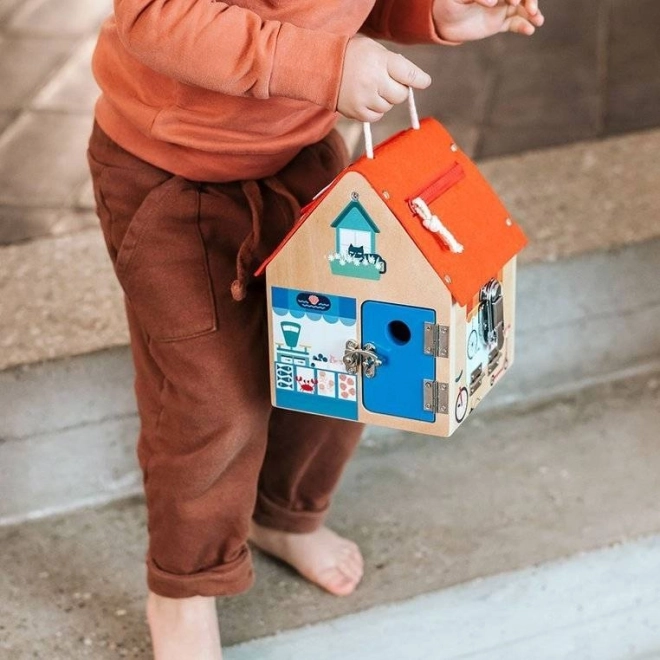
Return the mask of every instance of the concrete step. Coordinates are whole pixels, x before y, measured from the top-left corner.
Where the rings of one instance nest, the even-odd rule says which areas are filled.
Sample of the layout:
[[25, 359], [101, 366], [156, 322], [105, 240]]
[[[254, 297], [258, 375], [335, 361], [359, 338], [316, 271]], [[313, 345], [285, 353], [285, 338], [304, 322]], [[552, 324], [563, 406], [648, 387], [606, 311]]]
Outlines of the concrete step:
[[[660, 358], [660, 289], [656, 285], [660, 251], [660, 190], [653, 183], [660, 174], [656, 154], [660, 144], [660, 130], [592, 143], [586, 143], [488, 161], [481, 166], [530, 236], [531, 246], [522, 255], [519, 279], [517, 363], [499, 388], [483, 403], [487, 408], [545, 399], [594, 383], [654, 371]], [[133, 451], [138, 423], [131, 388], [132, 375], [121, 296], [97, 230], [0, 249], [0, 371], [0, 445], [0, 525], [133, 495], [141, 488]], [[373, 428], [366, 433], [368, 443], [388, 436], [387, 432]]]
[[[651, 131], [488, 160], [480, 163], [481, 169], [502, 197], [513, 216], [524, 228], [531, 241], [520, 257], [521, 265], [556, 261], [592, 252], [613, 250], [660, 237], [660, 164], [656, 156], [660, 149], [660, 128]], [[115, 281], [99, 230], [88, 230], [71, 235], [0, 247], [0, 369], [83, 354], [127, 344], [127, 337], [120, 290]], [[357, 137], [347, 135], [349, 142]]]
[[[0, 524], [9, 524], [139, 493], [140, 479], [134, 454], [138, 423], [132, 391], [132, 367], [128, 347], [119, 347], [97, 353], [0, 371]], [[517, 363], [502, 384], [482, 405], [486, 409], [551, 398], [566, 391], [575, 391], [591, 383], [656, 370], [660, 364], [660, 290], [655, 284], [660, 256], [660, 239], [629, 246], [614, 253], [592, 253], [559, 262], [529, 264], [522, 267], [519, 278], [519, 331]], [[368, 428], [365, 440], [374, 442], [391, 434], [389, 430]]]
[[308, 657], [312, 648], [315, 660], [334, 660], [338, 658], [359, 658], [365, 660], [525, 660], [649, 660], [660, 658], [660, 626], [656, 615], [660, 606], [660, 586], [655, 578], [660, 570], [660, 535], [523, 570], [482, 579], [392, 605], [381, 606], [326, 622], [237, 645], [226, 651], [227, 660], [291, 660]]
[[[652, 535], [660, 532], [658, 497], [660, 402], [660, 371], [651, 375], [602, 384], [544, 404], [486, 411], [470, 419], [455, 437], [443, 443], [425, 436], [397, 434], [364, 443], [346, 471], [330, 515], [329, 525], [360, 543], [367, 563], [364, 581], [354, 596], [340, 600], [323, 593], [282, 565], [256, 553], [257, 584], [247, 595], [219, 601], [219, 614], [226, 647], [273, 634], [442, 591], [458, 585]], [[150, 657], [142, 605], [145, 593], [143, 563], [146, 535], [143, 500], [136, 498], [100, 507], [0, 529], [4, 571], [0, 572], [0, 657], [22, 660], [35, 657], [64, 660]], [[630, 616], [615, 620], [646, 643], [644, 623], [656, 594], [657, 540], [637, 563], [627, 565], [624, 575], [592, 569], [567, 578], [571, 592], [554, 599], [554, 610], [535, 610], [534, 631], [523, 604], [539, 605], [543, 584], [549, 598], [561, 583], [527, 576], [526, 594], [509, 594], [505, 578], [473, 592], [479, 604], [477, 620], [460, 620], [463, 609], [456, 610], [452, 628], [469, 636], [465, 648], [479, 658], [594, 660], [657, 657], [653, 655], [612, 656], [568, 651], [554, 656], [534, 651], [532, 632], [539, 632], [538, 642], [545, 646], [549, 635], [560, 634], [553, 624], [589, 621], [594, 608], [579, 614], [576, 606], [594, 607], [587, 597], [590, 593], [606, 600], [600, 612]], [[511, 644], [511, 654], [488, 655], [483, 645], [488, 639]], [[302, 658], [298, 653], [268, 656], [253, 645], [251, 654], [228, 654], [228, 658]], [[439, 595], [421, 603], [430, 618], [443, 603], [459, 601]], [[374, 616], [366, 613], [357, 628], [375, 636]], [[318, 657], [368, 658], [367, 651], [349, 652]], [[331, 625], [336, 637], [347, 629], [341, 621]], [[422, 631], [426, 642], [446, 628]], [[496, 635], [507, 614], [513, 617], [502, 634]], [[397, 655], [408, 658], [444, 658], [438, 655]], [[571, 601], [576, 619], [561, 607]], [[515, 620], [520, 622], [521, 634], [515, 638]], [[635, 616], [630, 608], [640, 598]], [[597, 625], [586, 632], [599, 635]], [[420, 626], [431, 619], [419, 617]]]

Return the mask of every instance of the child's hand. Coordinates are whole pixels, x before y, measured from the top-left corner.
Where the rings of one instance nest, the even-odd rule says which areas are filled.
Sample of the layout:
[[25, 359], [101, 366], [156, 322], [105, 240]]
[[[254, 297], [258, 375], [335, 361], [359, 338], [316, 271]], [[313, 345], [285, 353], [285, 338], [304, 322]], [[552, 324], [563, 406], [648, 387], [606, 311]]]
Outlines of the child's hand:
[[543, 24], [544, 18], [538, 6], [538, 0], [434, 0], [433, 15], [436, 28], [440, 37], [448, 41], [458, 42], [481, 39], [498, 33], [508, 31], [528, 35], [533, 34], [536, 28]]
[[419, 89], [427, 88], [431, 83], [431, 77], [400, 54], [394, 54], [372, 39], [359, 35], [350, 40], [347, 47], [337, 106], [338, 112], [351, 119], [369, 122], [377, 121], [396, 104], [404, 103], [408, 97], [408, 87]]

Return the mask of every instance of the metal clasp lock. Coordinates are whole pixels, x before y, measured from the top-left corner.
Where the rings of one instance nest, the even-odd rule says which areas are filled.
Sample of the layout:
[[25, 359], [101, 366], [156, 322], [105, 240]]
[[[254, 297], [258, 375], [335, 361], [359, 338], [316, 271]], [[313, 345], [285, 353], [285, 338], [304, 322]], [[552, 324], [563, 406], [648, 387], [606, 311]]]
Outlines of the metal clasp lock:
[[501, 350], [504, 342], [504, 332], [503, 305], [502, 288], [500, 282], [495, 279], [493, 279], [482, 288], [480, 294], [480, 314], [482, 337], [484, 342], [490, 350]]
[[345, 352], [343, 358], [343, 362], [349, 374], [356, 375], [361, 366], [365, 378], [373, 378], [376, 374], [376, 368], [382, 365], [382, 361], [376, 353], [376, 347], [370, 343], [366, 343], [363, 348], [354, 340], [347, 340], [345, 348]]

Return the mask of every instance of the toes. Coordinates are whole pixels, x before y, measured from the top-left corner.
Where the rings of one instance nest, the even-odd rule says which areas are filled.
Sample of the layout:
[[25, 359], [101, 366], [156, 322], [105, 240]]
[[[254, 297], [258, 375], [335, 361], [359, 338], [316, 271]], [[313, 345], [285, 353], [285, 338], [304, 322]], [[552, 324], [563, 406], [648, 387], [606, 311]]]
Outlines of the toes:
[[362, 559], [361, 551], [358, 545], [350, 541], [346, 541], [342, 546], [341, 550], [342, 554], [351, 554], [356, 556]]
[[338, 565], [341, 569], [343, 571], [352, 577], [357, 580], [361, 579], [364, 571], [363, 564], [355, 555], [350, 554], [338, 559]]
[[343, 547], [340, 555], [342, 559], [345, 559], [349, 561], [362, 569], [364, 566], [364, 561], [362, 555], [358, 546], [352, 543], [350, 543]]
[[361, 552], [359, 547], [355, 542], [351, 541], [346, 541], [346, 546], [350, 549], [355, 553], [357, 554], [361, 554]]
[[331, 593], [339, 596], [348, 595], [354, 591], [358, 582], [346, 574], [338, 568], [332, 568], [319, 575], [318, 584]]
[[339, 564], [338, 569], [350, 580], [352, 584], [356, 585], [362, 580], [363, 574], [361, 570], [349, 565], [343, 564]]

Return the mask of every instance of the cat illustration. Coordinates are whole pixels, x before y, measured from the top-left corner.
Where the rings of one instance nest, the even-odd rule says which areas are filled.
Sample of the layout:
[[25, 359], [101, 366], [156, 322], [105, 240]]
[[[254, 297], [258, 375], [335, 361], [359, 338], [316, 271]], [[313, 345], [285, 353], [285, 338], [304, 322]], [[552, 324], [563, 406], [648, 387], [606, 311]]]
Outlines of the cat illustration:
[[363, 260], [365, 255], [364, 251], [364, 247], [362, 246], [357, 247], [352, 244], [350, 244], [348, 248], [348, 255], [361, 261]]
[[365, 256], [371, 260], [373, 257], [374, 261], [374, 265], [378, 271], [382, 274], [386, 273], [387, 266], [386, 262], [380, 255], [376, 254], [369, 254]]
[[385, 260], [379, 255], [375, 253], [365, 253], [363, 246], [355, 246], [351, 243], [348, 248], [348, 255], [356, 259], [361, 263], [366, 259], [370, 263], [382, 274], [385, 273], [387, 268]]

